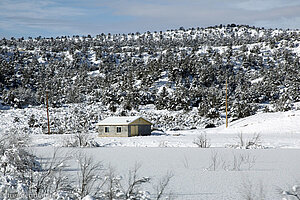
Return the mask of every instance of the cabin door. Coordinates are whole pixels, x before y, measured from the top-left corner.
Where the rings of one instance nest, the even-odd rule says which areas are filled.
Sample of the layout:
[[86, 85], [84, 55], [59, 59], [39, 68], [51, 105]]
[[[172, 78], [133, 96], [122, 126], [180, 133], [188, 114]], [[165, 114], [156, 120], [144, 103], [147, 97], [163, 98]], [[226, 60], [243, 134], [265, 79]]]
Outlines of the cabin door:
[[131, 126], [131, 136], [137, 136], [138, 134], [138, 126]]

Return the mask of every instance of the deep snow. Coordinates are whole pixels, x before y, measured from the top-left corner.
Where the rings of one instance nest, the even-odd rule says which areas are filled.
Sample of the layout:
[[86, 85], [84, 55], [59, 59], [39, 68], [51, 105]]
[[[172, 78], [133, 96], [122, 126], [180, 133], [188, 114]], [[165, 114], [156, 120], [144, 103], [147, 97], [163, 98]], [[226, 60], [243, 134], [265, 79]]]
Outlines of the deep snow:
[[[149, 184], [146, 188], [153, 194], [154, 190], [152, 186], [169, 171], [174, 175], [169, 186], [173, 195], [178, 199], [187, 199], [191, 200], [198, 199], [208, 200], [219, 199], [234, 200], [243, 199], [242, 196], [251, 193], [259, 195], [260, 190], [268, 200], [280, 199], [280, 189], [289, 189], [294, 183], [299, 183], [300, 175], [299, 165], [300, 167], [299, 149], [256, 149], [250, 150], [215, 148], [206, 149], [194, 148], [141, 148], [119, 147], [111, 148], [66, 148], [73, 154], [77, 151], [83, 152], [92, 157], [97, 161], [102, 161], [105, 167], [111, 165], [120, 174], [124, 177], [125, 181], [128, 170], [133, 168], [136, 162], [140, 163], [142, 166], [139, 172], [140, 175], [150, 177], [153, 185]], [[238, 157], [239, 155], [249, 156], [255, 159], [253, 165], [250, 169], [246, 163], [242, 164], [240, 170], [233, 170], [234, 160], [234, 156]], [[33, 149], [39, 154], [46, 157], [51, 155], [53, 148], [49, 147], [37, 147]], [[211, 163], [211, 155], [217, 153], [220, 163], [214, 172], [209, 167]], [[76, 164], [73, 160], [70, 165], [69, 175], [76, 176]], [[224, 162], [228, 167], [226, 170], [223, 166]]]

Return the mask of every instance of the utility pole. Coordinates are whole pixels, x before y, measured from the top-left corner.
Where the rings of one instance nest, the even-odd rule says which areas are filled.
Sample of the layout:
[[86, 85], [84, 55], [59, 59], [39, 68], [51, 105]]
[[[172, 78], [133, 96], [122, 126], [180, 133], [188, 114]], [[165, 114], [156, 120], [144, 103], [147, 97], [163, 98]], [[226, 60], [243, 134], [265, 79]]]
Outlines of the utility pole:
[[228, 126], [228, 109], [227, 96], [227, 78], [226, 80], [226, 129]]
[[48, 134], [50, 134], [50, 124], [49, 115], [48, 102], [48, 92], [50, 91], [46, 90], [46, 101], [47, 115], [47, 120], [48, 124], [47, 122], [48, 126]]

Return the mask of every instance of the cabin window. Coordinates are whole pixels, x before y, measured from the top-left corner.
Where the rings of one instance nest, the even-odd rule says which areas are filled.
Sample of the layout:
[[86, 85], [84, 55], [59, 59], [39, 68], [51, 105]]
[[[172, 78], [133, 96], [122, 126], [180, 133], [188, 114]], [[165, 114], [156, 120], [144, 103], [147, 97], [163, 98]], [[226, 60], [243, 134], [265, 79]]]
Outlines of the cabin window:
[[121, 131], [121, 127], [117, 127], [117, 133], [120, 133]]
[[108, 133], [109, 131], [109, 127], [105, 127], [105, 133]]

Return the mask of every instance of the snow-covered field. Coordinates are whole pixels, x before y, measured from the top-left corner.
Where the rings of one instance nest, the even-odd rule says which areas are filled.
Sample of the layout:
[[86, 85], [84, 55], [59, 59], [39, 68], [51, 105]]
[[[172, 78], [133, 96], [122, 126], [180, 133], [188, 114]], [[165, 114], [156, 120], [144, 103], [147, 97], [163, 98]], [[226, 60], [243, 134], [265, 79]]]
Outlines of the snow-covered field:
[[[281, 199], [280, 189], [290, 189], [293, 184], [299, 184], [300, 178], [300, 110], [286, 112], [270, 113], [262, 113], [229, 123], [229, 127], [222, 126], [210, 129], [199, 129], [161, 132], [153, 132], [152, 136], [124, 138], [115, 138], [109, 137], [103, 138], [97, 137], [97, 133], [92, 132], [91, 137], [101, 146], [92, 148], [78, 148], [62, 147], [73, 135], [53, 135], [33, 134], [30, 148], [38, 155], [42, 157], [50, 157], [55, 147], [61, 147], [66, 152], [82, 152], [93, 157], [95, 161], [102, 161], [106, 169], [110, 165], [116, 169], [120, 174], [125, 175], [138, 161], [142, 166], [139, 173], [144, 176], [150, 176], [153, 180], [153, 184], [170, 171], [174, 175], [169, 186], [172, 193], [177, 199], [227, 199], [246, 199], [245, 196], [252, 194], [256, 195], [255, 200], [265, 195], [265, 199]], [[248, 141], [259, 134], [260, 136], [258, 143], [260, 149], [238, 149], [241, 134], [244, 141]], [[201, 134], [207, 136], [211, 148], [198, 148], [194, 141]], [[5, 130], [5, 123], [9, 110], [2, 110], [1, 117], [1, 128]], [[70, 163], [70, 175], [76, 175], [76, 163]], [[153, 186], [149, 183], [147, 190], [154, 191]]]
[[[211, 129], [176, 131], [167, 131], [166, 133], [156, 132], [151, 136], [126, 138], [103, 138], [95, 137], [95, 141], [103, 147], [93, 148], [64, 148], [71, 151], [82, 151], [99, 161], [103, 161], [105, 166], [112, 165], [120, 174], [124, 174], [138, 162], [142, 164], [140, 174], [151, 177], [156, 180], [165, 175], [168, 171], [175, 174], [169, 186], [177, 199], [244, 199], [245, 195], [255, 194], [258, 199], [261, 194], [267, 199], [281, 199], [280, 189], [288, 189], [294, 184], [298, 184], [300, 179], [300, 128], [300, 110], [278, 113], [264, 113], [232, 122], [227, 129], [223, 126]], [[34, 148], [37, 153], [46, 156], [53, 150], [53, 146], [61, 146], [69, 135], [35, 135], [33, 141]], [[250, 140], [254, 134], [260, 134], [260, 144], [266, 149], [234, 149], [229, 147], [239, 143], [239, 134], [242, 134], [245, 141]], [[193, 142], [201, 133], [206, 135], [212, 148], [202, 149], [197, 147]], [[212, 168], [212, 158], [215, 154], [217, 158], [216, 169]], [[153, 190], [152, 185], [148, 185], [149, 191]], [[238, 161], [242, 158], [249, 161]]]
[[[136, 162], [140, 163], [142, 166], [139, 172], [140, 175], [150, 177], [154, 184], [163, 176], [170, 172], [174, 175], [170, 183], [169, 188], [176, 199], [204, 199], [208, 200], [219, 199], [244, 199], [243, 195], [255, 194], [258, 200], [261, 191], [264, 197], [269, 200], [280, 199], [280, 189], [289, 189], [294, 184], [299, 183], [300, 175], [300, 161], [299, 157], [300, 149], [261, 149], [249, 150], [218, 148], [203, 149], [197, 148], [144, 148], [122, 147], [114, 147], [112, 148], [91, 148], [75, 149], [73, 148], [63, 149], [71, 152], [80, 151], [93, 158], [98, 161], [103, 161], [104, 167], [111, 165], [119, 173], [125, 176], [128, 174], [128, 170], [133, 168]], [[33, 149], [39, 154], [46, 157], [51, 155], [52, 147], [37, 147]], [[244, 162], [239, 167], [235, 168], [235, 164], [234, 158], [238, 159], [241, 157], [249, 157], [253, 161], [252, 163]], [[73, 176], [76, 176], [76, 163], [72, 163], [69, 170]], [[217, 165], [214, 171], [212, 167], [212, 155], [217, 155]], [[153, 186], [149, 184], [147, 189], [153, 194]]]
[[[114, 147], [118, 146], [123, 147], [198, 147], [194, 142], [200, 134], [206, 135], [211, 147], [225, 147], [239, 143], [239, 136], [242, 135], [245, 141], [250, 140], [256, 135], [260, 134], [260, 139], [259, 143], [265, 148], [293, 148], [300, 149], [300, 110], [293, 111], [272, 113], [262, 113], [242, 119], [229, 123], [229, 127], [225, 129], [225, 125], [216, 128], [172, 131], [160, 132], [159, 131], [153, 132], [151, 136], [141, 137], [132, 137], [128, 138], [120, 137], [98, 137], [96, 132], [91, 133], [92, 138], [103, 147]], [[45, 135], [40, 134], [34, 135], [33, 146], [63, 146], [66, 140], [72, 137], [71, 135]]]

